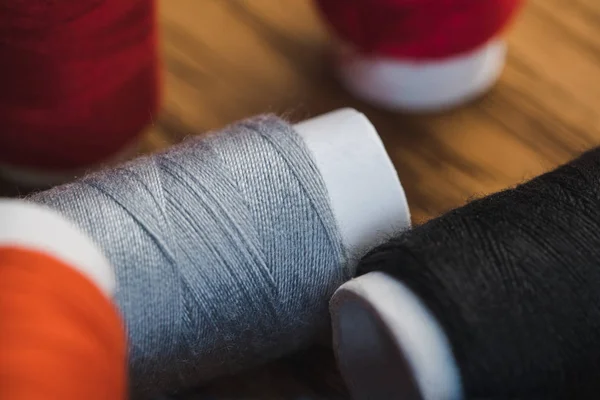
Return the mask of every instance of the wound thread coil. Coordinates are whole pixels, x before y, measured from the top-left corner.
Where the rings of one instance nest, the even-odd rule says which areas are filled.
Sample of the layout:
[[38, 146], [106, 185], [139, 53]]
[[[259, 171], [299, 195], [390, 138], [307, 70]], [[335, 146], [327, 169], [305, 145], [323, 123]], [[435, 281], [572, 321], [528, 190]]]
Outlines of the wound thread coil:
[[40, 0], [3, 2], [0, 6], [0, 105], [0, 122], [3, 128], [0, 134], [0, 165], [5, 167], [34, 169], [50, 172], [72, 171], [96, 166], [113, 157], [125, 148], [134, 144], [143, 129], [157, 111], [159, 99], [158, 87], [157, 34], [155, 0], [83, 0], [76, 3]]
[[26, 247], [2, 246], [0, 250], [0, 398], [19, 400], [58, 399], [71, 400], [87, 399], [94, 400], [123, 400], [127, 399], [127, 342], [120, 315], [106, 294], [84, 275], [55, 257]]
[[[409, 360], [407, 372], [402, 376], [384, 383], [398, 399], [405, 394], [397, 382], [408, 381], [420, 383], [418, 394], [437, 393], [424, 399], [484, 398], [489, 399], [593, 399], [600, 389], [599, 361], [600, 297], [600, 212], [600, 149], [594, 149], [569, 163], [519, 186], [479, 199], [395, 237], [366, 256], [359, 266], [359, 277], [341, 288], [335, 296], [332, 304], [339, 342], [338, 355], [346, 367], [346, 375], [363, 394], [372, 384], [357, 374], [351, 361], [360, 354], [378, 368], [403, 356]], [[366, 313], [371, 318], [363, 330], [358, 325], [354, 334], [342, 322], [352, 317], [351, 303], [357, 306], [356, 313]], [[384, 353], [358, 352], [361, 333], [363, 342], [389, 343]], [[436, 357], [425, 357], [433, 347], [441, 349]]]

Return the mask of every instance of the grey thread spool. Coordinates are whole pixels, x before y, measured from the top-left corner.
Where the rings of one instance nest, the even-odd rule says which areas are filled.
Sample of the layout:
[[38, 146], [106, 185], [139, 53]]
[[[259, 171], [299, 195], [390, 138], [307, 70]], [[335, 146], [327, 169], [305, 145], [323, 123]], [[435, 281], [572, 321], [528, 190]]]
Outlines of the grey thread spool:
[[[310, 152], [305, 142], [289, 125], [274, 117], [263, 117], [227, 128], [224, 132], [201, 139], [193, 139], [165, 153], [141, 159], [112, 170], [91, 175], [77, 182], [35, 195], [29, 200], [51, 208], [69, 219], [95, 240], [113, 265], [117, 276], [117, 302], [127, 322], [131, 346], [132, 388], [135, 394], [148, 394], [179, 389], [202, 383], [217, 376], [236, 372], [245, 367], [262, 363], [307, 345], [328, 323], [327, 301], [334, 290], [353, 273], [344, 238], [352, 237], [353, 223], [338, 225], [344, 212], [338, 191], [338, 201], [328, 191], [326, 167], [317, 168], [313, 157], [324, 159], [318, 152]], [[405, 209], [395, 210], [391, 219], [388, 205], [374, 203], [382, 212], [358, 236], [357, 247], [368, 246], [408, 222]], [[397, 184], [390, 197], [396, 207], [405, 200], [395, 173], [389, 174], [390, 165], [380, 142], [366, 147], [388, 162], [383, 180]], [[357, 112], [343, 111], [332, 116], [341, 125], [357, 122]], [[373, 187], [372, 177], [353, 177], [358, 185], [362, 179]], [[346, 199], [345, 203], [364, 200], [358, 192], [356, 200]], [[339, 205], [331, 209], [331, 201]]]

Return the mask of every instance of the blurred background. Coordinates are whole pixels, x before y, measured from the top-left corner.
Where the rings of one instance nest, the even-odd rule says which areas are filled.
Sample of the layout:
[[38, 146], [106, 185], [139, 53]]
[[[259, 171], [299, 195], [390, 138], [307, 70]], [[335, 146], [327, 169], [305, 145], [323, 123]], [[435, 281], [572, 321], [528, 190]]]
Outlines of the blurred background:
[[600, 3], [596, 0], [530, 0], [508, 32], [509, 52], [507, 66], [499, 83], [490, 93], [462, 108], [435, 115], [406, 115], [378, 110], [351, 97], [336, 80], [329, 64], [331, 36], [311, 0], [161, 0], [159, 4], [164, 69], [164, 105], [161, 113], [155, 116], [144, 146], [144, 151], [153, 151], [192, 135], [219, 128], [231, 122], [260, 113], [271, 112], [283, 115], [294, 122], [341, 107], [354, 107], [368, 116], [380, 134], [401, 178], [416, 222], [432, 217], [471, 198], [521, 182], [567, 160], [600, 141], [600, 45]]

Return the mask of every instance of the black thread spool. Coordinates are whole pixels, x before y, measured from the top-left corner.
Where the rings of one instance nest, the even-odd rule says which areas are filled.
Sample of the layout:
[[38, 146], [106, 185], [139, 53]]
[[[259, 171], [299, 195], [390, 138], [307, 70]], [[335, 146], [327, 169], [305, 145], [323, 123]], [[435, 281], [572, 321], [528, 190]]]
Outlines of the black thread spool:
[[355, 399], [447, 400], [464, 399], [595, 399], [600, 397], [600, 149], [595, 149], [568, 164], [519, 186], [473, 202], [402, 234], [372, 251], [361, 261], [358, 278], [346, 284], [335, 293], [331, 306], [338, 363]]

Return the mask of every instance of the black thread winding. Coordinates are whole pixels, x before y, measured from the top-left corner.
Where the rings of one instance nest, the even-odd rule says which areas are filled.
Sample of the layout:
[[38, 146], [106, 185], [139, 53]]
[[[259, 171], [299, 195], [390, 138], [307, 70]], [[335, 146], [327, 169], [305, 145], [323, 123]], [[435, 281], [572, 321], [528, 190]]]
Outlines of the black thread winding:
[[519, 186], [472, 202], [401, 235], [366, 255], [359, 268], [359, 275], [376, 270], [385, 272], [401, 280], [417, 293], [438, 319], [449, 339], [461, 373], [467, 399], [600, 399], [600, 149], [595, 149], [568, 164]]

